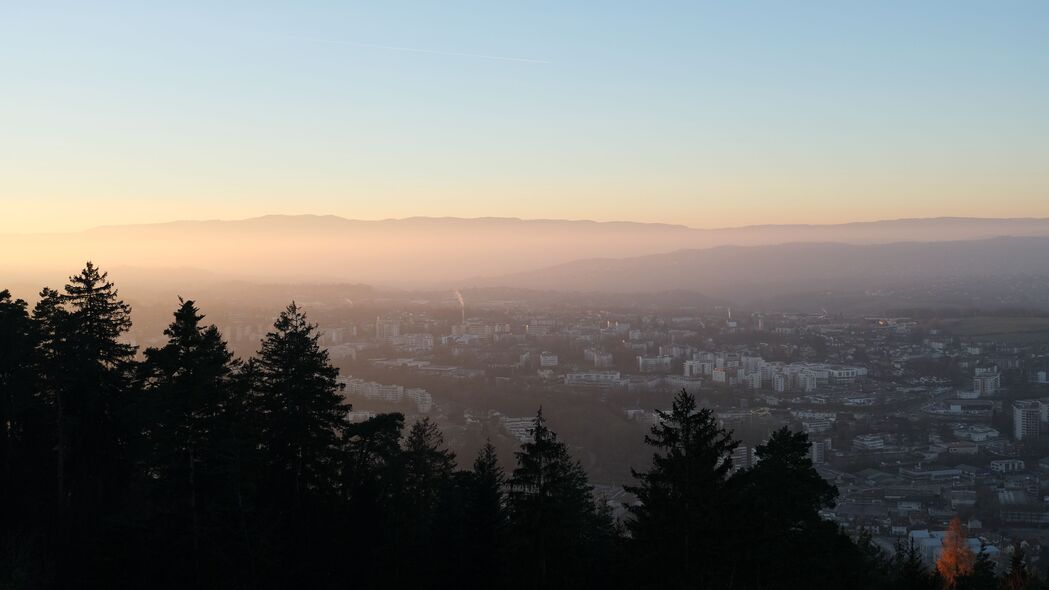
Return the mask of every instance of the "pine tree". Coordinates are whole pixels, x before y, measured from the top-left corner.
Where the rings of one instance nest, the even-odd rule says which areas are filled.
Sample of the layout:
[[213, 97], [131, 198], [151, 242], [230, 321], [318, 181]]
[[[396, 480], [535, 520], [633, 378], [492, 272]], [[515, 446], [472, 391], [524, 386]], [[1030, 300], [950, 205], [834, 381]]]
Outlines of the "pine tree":
[[1009, 569], [1002, 579], [1001, 584], [1002, 590], [1024, 590], [1032, 586], [1036, 579], [1029, 568], [1026, 559], [1026, 551], [1022, 543], [1018, 542], [1014, 544]]
[[258, 360], [258, 390], [263, 417], [263, 442], [270, 466], [276, 493], [282, 495], [293, 509], [300, 507], [307, 496], [334, 490], [340, 457], [340, 439], [347, 425], [346, 416], [349, 406], [343, 402], [340, 392], [343, 386], [336, 381], [338, 370], [330, 364], [327, 352], [321, 349], [318, 343], [319, 335], [314, 324], [309, 323], [304, 312], [293, 302], [279, 316], [272, 330], [263, 340]]
[[[228, 457], [223, 446], [228, 424], [227, 414], [236, 401], [229, 398], [234, 394], [233, 377], [238, 365], [215, 326], [202, 327], [200, 314], [193, 302], [180, 299], [180, 305], [174, 315], [174, 320], [164, 332], [169, 339], [164, 347], [147, 349], [141, 371], [147, 399], [151, 408], [149, 459], [150, 487], [157, 491], [153, 504], [163, 511], [170, 524], [164, 528], [169, 541], [186, 540], [181, 550], [192, 554], [190, 571], [200, 573], [202, 537], [213, 522], [220, 498], [226, 490], [224, 476], [229, 470]], [[178, 555], [180, 547], [177, 542], [171, 552]]]
[[505, 570], [502, 563], [505, 559], [507, 520], [504, 488], [506, 484], [505, 474], [499, 463], [495, 447], [488, 440], [476, 455], [471, 471], [456, 473], [457, 493], [445, 507], [446, 515], [441, 519], [439, 527], [455, 534], [455, 538], [449, 541], [449, 549], [443, 552], [447, 560], [457, 564], [449, 577], [460, 580], [465, 587], [484, 587], [502, 583]]
[[[28, 312], [28, 304], [20, 299], [13, 299], [8, 291], [0, 291], [0, 545], [15, 543], [26, 551], [35, 550], [40, 543], [35, 542], [53, 506], [51, 499], [53, 472], [51, 450], [54, 445], [48, 408], [37, 391], [38, 382], [35, 364], [37, 330]], [[4, 585], [3, 576], [0, 572], [0, 586]]]
[[503, 543], [507, 521], [504, 492], [506, 481], [505, 473], [499, 463], [496, 450], [489, 440], [479, 452], [474, 462], [468, 483], [469, 487], [466, 497], [467, 506], [469, 538], [475, 543], [479, 561], [482, 565], [487, 564], [494, 566]]
[[0, 293], [0, 477], [4, 483], [0, 485], [0, 514], [7, 514], [7, 510], [19, 495], [15, 493], [15, 486], [21, 486], [22, 467], [25, 460], [26, 414], [35, 407], [32, 365], [35, 342], [34, 328], [27, 310], [27, 303], [21, 299], [13, 300], [9, 291], [3, 289]]
[[455, 467], [454, 454], [445, 448], [443, 436], [438, 426], [427, 417], [414, 423], [409, 430], [400, 457], [401, 484], [397, 494], [394, 511], [395, 529], [395, 546], [402, 547], [402, 556], [406, 561], [394, 570], [394, 579], [402, 586], [414, 586], [433, 579], [445, 562], [449, 546], [458, 544], [455, 533], [447, 528], [453, 523], [441, 519], [459, 508], [457, 490], [452, 479]]
[[635, 550], [647, 574], [640, 583], [672, 588], [694, 587], [709, 581], [721, 567], [724, 556], [720, 548], [728, 531], [726, 480], [732, 467], [731, 454], [738, 444], [731, 439], [731, 434], [720, 427], [709, 409], [697, 410], [695, 398], [683, 389], [675, 398], [670, 412], [661, 412], [659, 422], [644, 441], [656, 449], [650, 470], [633, 473], [639, 484], [625, 488], [637, 496], [640, 504], [629, 507], [633, 518], [627, 522]]
[[938, 587], [937, 580], [924, 564], [920, 550], [911, 538], [906, 543], [902, 540], [897, 541], [892, 562], [892, 567], [895, 579], [894, 587], [903, 590], [933, 590]]
[[113, 532], [114, 527], [127, 520], [117, 516], [125, 506], [133, 469], [128, 453], [141, 430], [132, 411], [133, 393], [131, 378], [135, 348], [122, 340], [131, 325], [130, 307], [120, 300], [116, 287], [89, 261], [80, 273], [70, 277], [62, 295], [45, 287], [34, 310], [39, 340], [37, 366], [42, 399], [54, 410], [56, 466], [55, 488], [57, 500], [58, 552], [67, 562], [58, 568], [66, 572], [77, 571], [82, 580], [120, 566], [112, 560], [113, 552], [99, 545], [98, 540]]
[[510, 481], [508, 498], [511, 530], [515, 540], [520, 579], [526, 588], [563, 588], [582, 583], [588, 574], [589, 542], [596, 536], [593, 529], [600, 521], [596, 517], [596, 508], [586, 476], [580, 464], [569, 456], [567, 448], [548, 427], [540, 409], [530, 430], [531, 440], [524, 443], [517, 455], [517, 466]]
[[443, 488], [448, 484], [455, 467], [455, 455], [445, 448], [443, 435], [437, 425], [427, 417], [413, 424], [406, 439], [402, 455], [404, 477], [402, 490], [407, 501], [412, 507], [412, 511], [416, 511], [424, 515], [431, 512], [436, 505]]
[[379, 414], [363, 422], [353, 423], [346, 428], [344, 440], [344, 457], [341, 475], [343, 499], [345, 503], [347, 518], [353, 528], [345, 553], [360, 581], [361, 587], [371, 587], [389, 581], [383, 574], [397, 566], [400, 555], [386, 549], [395, 545], [398, 534], [395, 518], [396, 503], [403, 480], [401, 442], [405, 417], [400, 413]]
[[64, 536], [67, 523], [68, 496], [66, 492], [66, 465], [70, 447], [66, 423], [66, 409], [63, 403], [63, 392], [70, 388], [72, 376], [64, 367], [70, 356], [66, 339], [70, 320], [68, 312], [63, 308], [60, 294], [53, 289], [43, 288], [39, 294], [39, 298], [33, 310], [32, 318], [36, 328], [36, 349], [34, 357], [34, 369], [37, 374], [37, 386], [39, 398], [52, 410], [53, 417], [50, 424], [53, 434], [53, 445], [55, 449], [53, 482], [54, 486], [52, 497], [55, 501], [55, 515], [59, 530], [59, 537]]

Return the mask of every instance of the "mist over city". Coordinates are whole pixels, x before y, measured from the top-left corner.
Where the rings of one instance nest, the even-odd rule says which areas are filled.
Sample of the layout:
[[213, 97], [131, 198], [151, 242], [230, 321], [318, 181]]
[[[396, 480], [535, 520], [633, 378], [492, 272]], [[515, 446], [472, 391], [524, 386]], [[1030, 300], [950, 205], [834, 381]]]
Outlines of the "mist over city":
[[170, 6], [57, 1], [0, 9], [0, 588], [331, 588], [1036, 590], [1049, 587], [1049, 128], [1049, 4], [946, 2], [921, 3], [490, 3], [185, 3]]

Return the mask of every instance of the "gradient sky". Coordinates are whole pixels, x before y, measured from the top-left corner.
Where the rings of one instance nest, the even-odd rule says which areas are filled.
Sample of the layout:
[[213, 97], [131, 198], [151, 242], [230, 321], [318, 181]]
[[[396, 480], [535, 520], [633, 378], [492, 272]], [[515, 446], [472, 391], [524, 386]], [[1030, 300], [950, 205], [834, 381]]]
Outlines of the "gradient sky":
[[702, 227], [792, 222], [830, 222], [920, 216], [1049, 216], [1049, 2], [694, 2], [190, 2], [0, 2], [0, 233], [78, 230], [100, 224], [245, 217], [271, 213], [318, 213], [366, 219], [427, 215], [614, 219], [673, 222]]

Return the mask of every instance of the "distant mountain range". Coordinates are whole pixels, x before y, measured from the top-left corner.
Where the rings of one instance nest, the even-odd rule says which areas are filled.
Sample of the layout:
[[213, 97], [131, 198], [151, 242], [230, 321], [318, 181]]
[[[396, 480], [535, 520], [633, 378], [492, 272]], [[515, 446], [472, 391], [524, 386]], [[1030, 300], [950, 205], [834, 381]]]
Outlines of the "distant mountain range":
[[628, 292], [678, 290], [689, 290], [734, 301], [758, 301], [795, 293], [892, 289], [919, 284], [941, 284], [946, 280], [993, 279], [997, 277], [1049, 276], [1049, 237], [1004, 237], [976, 240], [921, 243], [917, 242], [865, 245], [834, 243], [795, 243], [770, 246], [725, 246], [619, 259], [600, 258], [580, 260], [536, 270], [495, 277], [475, 279], [472, 284], [577, 291]]
[[[1044, 243], [1038, 240], [993, 241], [965, 246], [959, 242], [1002, 237], [1049, 236], [1049, 219], [982, 219], [960, 218], [910, 219], [830, 225], [771, 225], [724, 229], [694, 229], [682, 225], [554, 220], [427, 218], [363, 221], [331, 216], [268, 216], [236, 221], [194, 221], [102, 227], [78, 233], [0, 236], [0, 274], [20, 277], [28, 273], [70, 274], [90, 258], [105, 268], [132, 267], [144, 272], [174, 268], [202, 270], [201, 276], [288, 282], [315, 281], [364, 283], [410, 287], [509, 286], [546, 289], [659, 290], [687, 288], [718, 296], [739, 292], [740, 286], [777, 284], [803, 286], [814, 281], [861, 284], [930, 273], [961, 272], [977, 263], [985, 270], [1012, 265], [1018, 249]], [[866, 249], [858, 246], [907, 242], [898, 246]], [[945, 242], [940, 247], [922, 247], [921, 242]]]

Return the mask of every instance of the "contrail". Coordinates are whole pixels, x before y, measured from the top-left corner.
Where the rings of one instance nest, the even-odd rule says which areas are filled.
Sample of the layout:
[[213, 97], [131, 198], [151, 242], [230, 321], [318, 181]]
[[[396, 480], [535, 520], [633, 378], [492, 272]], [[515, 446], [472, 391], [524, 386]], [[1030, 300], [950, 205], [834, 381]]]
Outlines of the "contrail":
[[378, 49], [393, 51], [418, 53], [436, 55], [471, 58], [511, 62], [541, 64], [550, 64], [549, 60], [480, 54], [447, 51], [408, 47], [383, 45], [314, 38], [297, 38], [301, 40], [326, 44]]

